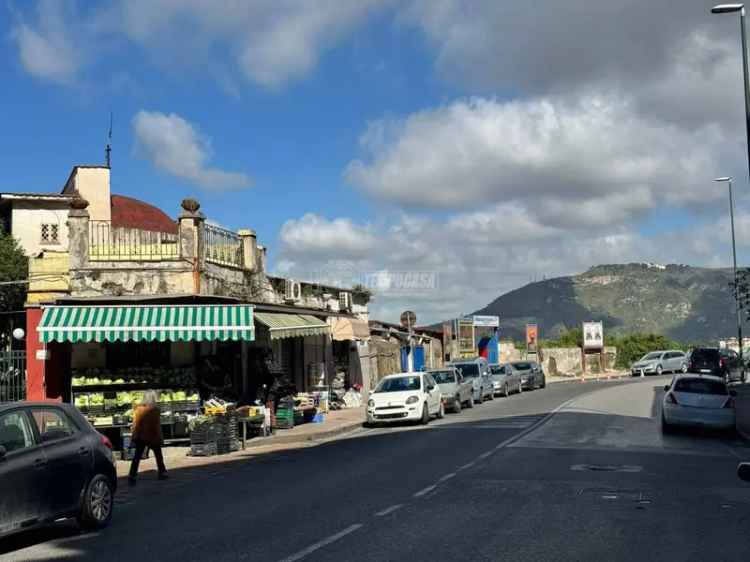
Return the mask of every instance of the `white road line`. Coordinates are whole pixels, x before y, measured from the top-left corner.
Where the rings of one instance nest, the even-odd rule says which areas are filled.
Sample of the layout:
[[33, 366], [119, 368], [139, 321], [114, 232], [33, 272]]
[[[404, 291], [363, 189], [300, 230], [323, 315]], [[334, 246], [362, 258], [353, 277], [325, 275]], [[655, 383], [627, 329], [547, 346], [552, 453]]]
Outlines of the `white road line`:
[[381, 511], [375, 513], [376, 518], [377, 517], [382, 517], [389, 514], [394, 512], [399, 509], [403, 507], [404, 504], [395, 504]]
[[474, 466], [475, 465], [475, 461], [473, 461], [468, 463], [467, 463], [458, 468], [458, 470], [465, 470], [470, 468]]
[[488, 451], [478, 456], [477, 460], [483, 460], [489, 457], [494, 451], [494, 450], [492, 451]]
[[440, 478], [439, 481], [439, 482], [443, 482], [448, 480], [456, 476], [456, 473], [454, 472], [447, 474]]
[[431, 485], [419, 491], [414, 494], [413, 495], [414, 498], [418, 498], [423, 496], [436, 489], [437, 485]]
[[327, 546], [362, 527], [362, 524], [353, 524], [345, 529], [318, 542], [313, 544], [302, 550], [288, 557], [281, 560], [280, 562], [294, 562], [302, 559], [323, 547]]

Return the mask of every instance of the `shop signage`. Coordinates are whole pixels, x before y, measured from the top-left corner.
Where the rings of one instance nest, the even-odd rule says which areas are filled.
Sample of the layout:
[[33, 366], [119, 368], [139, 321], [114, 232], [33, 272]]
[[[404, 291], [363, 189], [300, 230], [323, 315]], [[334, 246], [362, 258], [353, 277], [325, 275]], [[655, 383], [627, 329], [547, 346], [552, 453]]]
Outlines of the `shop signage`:
[[604, 344], [603, 331], [603, 322], [583, 322], [582, 328], [583, 330], [583, 345], [584, 349], [602, 349]]
[[537, 351], [538, 335], [538, 324], [526, 324], [526, 340], [527, 352], [531, 352], [535, 353]]
[[476, 327], [499, 327], [499, 316], [479, 316], [475, 315], [473, 318], [473, 325]]

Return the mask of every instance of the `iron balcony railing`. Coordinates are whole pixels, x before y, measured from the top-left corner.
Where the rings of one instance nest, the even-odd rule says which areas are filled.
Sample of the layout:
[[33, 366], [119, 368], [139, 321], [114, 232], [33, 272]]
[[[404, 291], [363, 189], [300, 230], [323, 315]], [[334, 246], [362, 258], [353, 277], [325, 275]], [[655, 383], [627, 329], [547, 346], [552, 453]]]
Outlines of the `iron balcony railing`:
[[222, 265], [226, 265], [239, 268], [243, 268], [243, 255], [241, 238], [235, 233], [229, 230], [210, 224], [204, 224], [204, 243], [205, 259], [210, 262]]
[[158, 261], [175, 259], [179, 257], [178, 235], [171, 233], [158, 232], [127, 228], [113, 227], [110, 221], [90, 221], [89, 246], [89, 261]]
[[26, 353], [23, 351], [0, 351], [0, 403], [14, 401], [25, 400], [26, 396]]

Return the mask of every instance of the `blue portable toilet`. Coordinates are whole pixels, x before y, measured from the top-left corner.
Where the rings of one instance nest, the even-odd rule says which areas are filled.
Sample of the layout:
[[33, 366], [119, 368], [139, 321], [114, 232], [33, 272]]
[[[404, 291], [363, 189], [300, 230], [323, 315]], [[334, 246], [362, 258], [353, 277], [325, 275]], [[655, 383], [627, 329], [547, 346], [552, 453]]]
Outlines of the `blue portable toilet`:
[[420, 345], [414, 347], [414, 351], [413, 362], [414, 371], [423, 371], [425, 368], [425, 355], [424, 346]]

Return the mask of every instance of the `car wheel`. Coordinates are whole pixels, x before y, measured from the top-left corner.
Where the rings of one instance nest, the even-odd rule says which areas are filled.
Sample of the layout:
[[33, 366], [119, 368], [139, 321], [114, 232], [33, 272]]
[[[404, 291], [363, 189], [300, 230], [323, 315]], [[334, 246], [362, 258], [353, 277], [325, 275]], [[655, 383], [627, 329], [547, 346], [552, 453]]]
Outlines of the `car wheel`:
[[657, 376], [661, 376], [663, 374], [663, 370], [661, 365], [657, 365], [656, 370], [656, 372], [655, 370]]
[[509, 396], [509, 391], [507, 383], [504, 386], [504, 391], [503, 393], [506, 398]]
[[100, 529], [105, 527], [111, 522], [114, 501], [111, 483], [107, 477], [102, 474], [97, 474], [91, 480], [85, 490], [80, 513], [78, 517], [79, 524], [86, 529]]
[[545, 389], [546, 387], [546, 377], [543, 377], [541, 387], [541, 389]]
[[441, 400], [437, 415], [437, 419], [443, 419], [445, 416], [445, 412], [444, 405]]
[[469, 399], [467, 402], [467, 408], [473, 408], [474, 406], [474, 400], [473, 395], [472, 393], [469, 397]]
[[427, 403], [424, 403], [423, 406], [422, 415], [421, 420], [420, 420], [422, 425], [426, 425], [429, 423], [430, 419]]
[[460, 398], [460, 396], [456, 395], [453, 408], [453, 412], [457, 414], [461, 412], [461, 407], [462, 409]]

